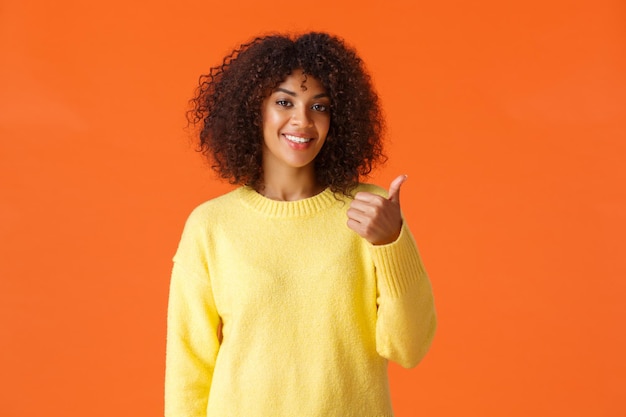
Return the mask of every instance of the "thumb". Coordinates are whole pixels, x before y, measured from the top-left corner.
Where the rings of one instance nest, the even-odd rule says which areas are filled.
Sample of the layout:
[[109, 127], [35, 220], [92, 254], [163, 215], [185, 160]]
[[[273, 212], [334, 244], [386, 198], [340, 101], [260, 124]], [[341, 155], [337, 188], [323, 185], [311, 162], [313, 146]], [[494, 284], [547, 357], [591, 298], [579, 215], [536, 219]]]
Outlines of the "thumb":
[[388, 198], [389, 200], [398, 204], [400, 203], [400, 188], [403, 183], [407, 180], [407, 175], [400, 175], [391, 182], [389, 189]]

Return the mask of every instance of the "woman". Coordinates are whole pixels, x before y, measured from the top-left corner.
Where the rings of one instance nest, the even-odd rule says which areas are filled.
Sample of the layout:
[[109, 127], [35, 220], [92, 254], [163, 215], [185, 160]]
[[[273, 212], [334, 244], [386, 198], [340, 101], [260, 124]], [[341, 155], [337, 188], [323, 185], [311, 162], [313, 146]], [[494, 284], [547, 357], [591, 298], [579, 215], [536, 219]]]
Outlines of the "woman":
[[200, 126], [200, 146], [219, 174], [240, 188], [198, 206], [188, 218], [174, 261], [169, 300], [166, 372], [166, 416], [291, 416], [393, 416], [387, 381], [387, 360], [392, 360], [406, 367], [416, 366], [430, 346], [436, 323], [431, 287], [412, 237], [400, 214], [399, 193], [406, 176], [394, 179], [387, 194], [382, 188], [358, 182], [382, 156], [381, 138], [383, 125], [376, 94], [357, 54], [340, 40], [324, 33], [309, 33], [297, 37], [279, 36], [260, 37], [236, 50], [201, 80], [189, 119]]

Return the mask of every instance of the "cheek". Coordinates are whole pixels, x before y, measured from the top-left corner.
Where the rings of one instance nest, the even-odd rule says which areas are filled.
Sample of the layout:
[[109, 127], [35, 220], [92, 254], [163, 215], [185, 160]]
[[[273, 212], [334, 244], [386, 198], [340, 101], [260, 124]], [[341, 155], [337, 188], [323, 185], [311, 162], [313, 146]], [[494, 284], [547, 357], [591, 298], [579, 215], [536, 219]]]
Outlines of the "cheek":
[[318, 125], [318, 128], [320, 132], [321, 134], [322, 132], [324, 136], [327, 136], [330, 126], [330, 117], [326, 117], [320, 121]]
[[262, 126], [263, 139], [266, 144], [268, 141], [273, 142], [277, 136], [277, 132], [281, 129], [282, 121], [280, 115], [275, 112], [271, 111], [267, 111], [263, 113]]
[[280, 126], [283, 122], [281, 115], [277, 111], [271, 110], [266, 110], [263, 114], [263, 128], [274, 128]]

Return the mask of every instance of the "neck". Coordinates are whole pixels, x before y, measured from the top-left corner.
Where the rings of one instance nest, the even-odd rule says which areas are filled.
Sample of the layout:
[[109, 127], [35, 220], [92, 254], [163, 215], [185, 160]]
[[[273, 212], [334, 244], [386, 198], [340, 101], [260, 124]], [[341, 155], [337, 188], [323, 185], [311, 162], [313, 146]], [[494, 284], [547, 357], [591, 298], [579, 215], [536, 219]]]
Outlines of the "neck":
[[306, 168], [294, 169], [287, 168], [279, 169], [265, 170], [263, 178], [264, 186], [259, 192], [266, 197], [273, 200], [282, 201], [295, 201], [311, 197], [318, 194], [323, 191], [324, 187], [320, 186], [315, 179], [313, 168], [304, 167]]

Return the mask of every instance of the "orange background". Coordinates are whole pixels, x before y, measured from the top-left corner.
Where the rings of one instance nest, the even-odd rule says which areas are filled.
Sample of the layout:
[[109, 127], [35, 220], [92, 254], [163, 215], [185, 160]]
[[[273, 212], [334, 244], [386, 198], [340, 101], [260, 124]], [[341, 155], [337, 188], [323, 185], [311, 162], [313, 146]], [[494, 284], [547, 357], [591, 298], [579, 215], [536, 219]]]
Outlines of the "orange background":
[[560, 1], [528, 0], [523, 2], [446, 0], [437, 2], [385, 1], [367, 6], [354, 0], [305, 2], [236, 0], [217, 3], [187, 0], [173, 2], [4, 0], [0, 6], [0, 411], [3, 417], [42, 416], [162, 416], [166, 305], [171, 261], [186, 216], [195, 205], [230, 188], [214, 177], [189, 145], [183, 114], [198, 78], [235, 46], [254, 35], [270, 31], [326, 30], [341, 36], [358, 49], [370, 69], [388, 117], [390, 162], [370, 180], [384, 186], [400, 172], [410, 176], [402, 191], [403, 209], [431, 274], [439, 315], [439, 331], [429, 355], [414, 371], [390, 366], [392, 390], [397, 416], [626, 416], [625, 246], [626, 224], [626, 7], [624, 1]]

